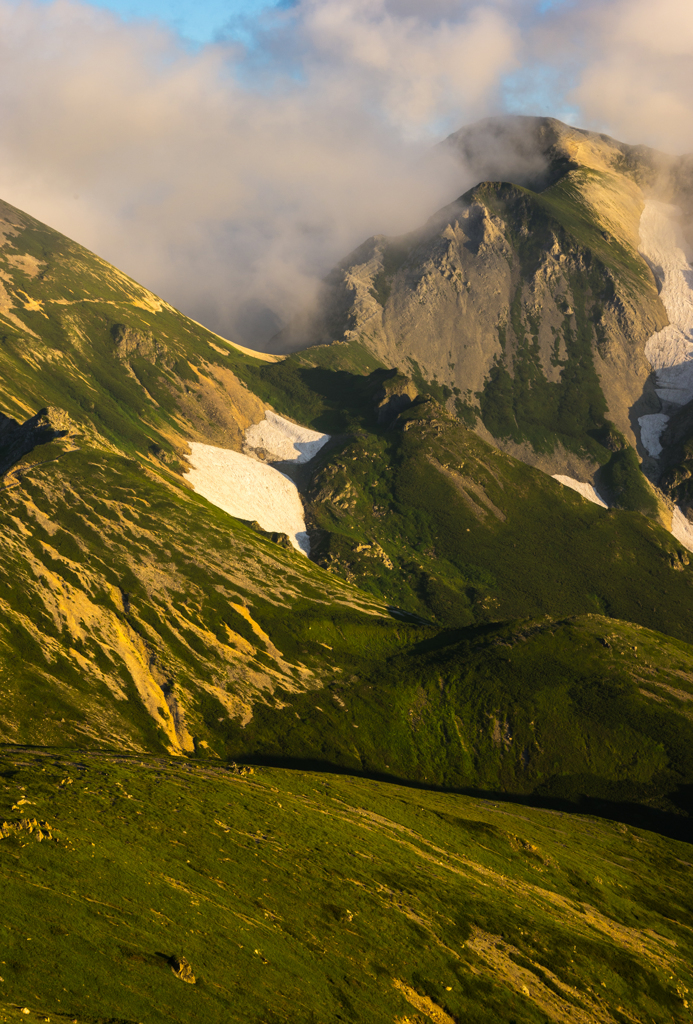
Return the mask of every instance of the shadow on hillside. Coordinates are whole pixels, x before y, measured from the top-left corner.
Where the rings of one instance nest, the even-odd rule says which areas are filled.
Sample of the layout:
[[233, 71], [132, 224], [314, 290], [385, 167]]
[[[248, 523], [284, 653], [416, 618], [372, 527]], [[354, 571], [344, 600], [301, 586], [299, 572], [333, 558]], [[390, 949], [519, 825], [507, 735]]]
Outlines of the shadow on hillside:
[[581, 794], [571, 798], [536, 794], [515, 794], [506, 792], [473, 788], [451, 788], [411, 780], [384, 773], [349, 770], [330, 762], [265, 756], [243, 758], [244, 763], [250, 765], [351, 776], [432, 792], [457, 794], [498, 804], [504, 803], [560, 812], [567, 814], [588, 815], [656, 833], [668, 838], [693, 844], [693, 785], [681, 786], [668, 797], [676, 811], [668, 811], [625, 801], [620, 802]]

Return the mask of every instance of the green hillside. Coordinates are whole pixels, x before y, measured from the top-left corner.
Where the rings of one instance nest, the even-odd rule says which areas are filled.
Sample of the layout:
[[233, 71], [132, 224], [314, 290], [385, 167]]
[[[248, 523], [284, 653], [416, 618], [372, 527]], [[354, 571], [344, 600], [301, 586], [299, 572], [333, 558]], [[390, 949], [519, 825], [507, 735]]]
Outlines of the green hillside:
[[[634, 454], [613, 426], [599, 433], [600, 447], [610, 455], [599, 484], [613, 506], [607, 511], [485, 441], [437, 402], [435, 385], [418, 384], [385, 368], [367, 372], [367, 353], [356, 343], [305, 350], [277, 364], [251, 368], [244, 378], [280, 411], [297, 418], [303, 409], [304, 422], [335, 435], [335, 444], [318, 455], [304, 494], [313, 535], [313, 558], [321, 565], [380, 598], [446, 627], [542, 614], [563, 615], [599, 613], [636, 622], [688, 641], [693, 637], [690, 597], [693, 578], [688, 551], [661, 525], [672, 516], [643, 475]], [[404, 407], [383, 416], [383, 407], [396, 395], [407, 395]]]
[[164, 759], [21, 749], [3, 754], [0, 771], [2, 891], [0, 1019], [123, 1024], [203, 1021], [210, 1024], [340, 1021], [370, 1022], [515, 1022], [688, 1021], [692, 976], [690, 847], [637, 829], [573, 816], [341, 777], [262, 769], [249, 776], [224, 766], [188, 765]]
[[[94, 440], [128, 455], [174, 462], [192, 438], [239, 448], [242, 429], [263, 416], [262, 403], [244, 388], [233, 371], [259, 362], [189, 319], [88, 250], [4, 202], [0, 206], [2, 288], [0, 296], [0, 373], [6, 384], [0, 397], [0, 414], [22, 423], [43, 407], [58, 407]], [[9, 425], [0, 423], [0, 443]]]

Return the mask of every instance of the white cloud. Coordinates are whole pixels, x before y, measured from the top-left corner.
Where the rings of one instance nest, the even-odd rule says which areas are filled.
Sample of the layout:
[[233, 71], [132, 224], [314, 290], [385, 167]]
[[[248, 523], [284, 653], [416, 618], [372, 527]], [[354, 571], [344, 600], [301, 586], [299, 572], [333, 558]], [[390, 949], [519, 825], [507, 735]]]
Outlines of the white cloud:
[[393, 13], [382, 0], [337, 0], [329, 4], [320, 0], [304, 0], [302, 7], [305, 11], [304, 31], [312, 42], [315, 54], [332, 61], [341, 74], [348, 66], [356, 89], [377, 99], [391, 120], [405, 130], [427, 125], [434, 119], [460, 113], [463, 108], [469, 117], [488, 108], [489, 99], [497, 93], [500, 76], [513, 66], [517, 44], [516, 31], [497, 9], [477, 5], [462, 13], [458, 7], [456, 21], [443, 17], [432, 22], [416, 13]]
[[569, 100], [578, 107], [583, 124], [605, 130], [624, 141], [649, 144], [668, 151], [679, 152], [693, 148], [693, 8], [688, 0], [660, 0], [655, 6], [647, 0], [614, 0], [600, 4], [591, 0], [557, 12], [547, 35], [538, 32], [537, 43], [553, 56], [554, 65], [562, 69]]
[[512, 72], [527, 96], [545, 96], [545, 108], [526, 113], [559, 113], [574, 103], [584, 123], [632, 141], [644, 141], [675, 149], [693, 145], [691, 109], [693, 9], [679, 0], [660, 0], [656, 14], [641, 0], [612, 0], [559, 5], [540, 19], [531, 0], [368, 0], [303, 0], [289, 9], [268, 11], [251, 26], [257, 45], [248, 51], [233, 42], [212, 44], [191, 53], [173, 33], [153, 21], [123, 21], [103, 10], [72, 0], [0, 0], [0, 196], [84, 243], [213, 329], [244, 339], [264, 304], [265, 334], [299, 307], [331, 265], [372, 233], [410, 230], [474, 182], [430, 150], [439, 137], [471, 120], [502, 110], [502, 87]]
[[0, 196], [89, 246], [185, 310], [221, 332], [231, 332], [258, 304], [267, 303], [281, 316], [287, 316], [311, 293], [316, 277], [370, 233], [409, 230], [468, 184], [448, 164], [430, 159], [431, 121], [454, 117], [452, 123], [484, 112], [493, 101], [500, 72], [513, 61], [513, 33], [498, 11], [474, 7], [456, 25], [432, 24], [412, 13], [400, 16], [377, 3], [367, 6], [357, 0], [308, 0], [291, 10], [267, 15], [258, 51], [246, 54], [235, 44], [215, 44], [190, 54], [173, 34], [153, 22], [124, 23], [107, 12], [67, 0], [46, 4], [0, 1]]

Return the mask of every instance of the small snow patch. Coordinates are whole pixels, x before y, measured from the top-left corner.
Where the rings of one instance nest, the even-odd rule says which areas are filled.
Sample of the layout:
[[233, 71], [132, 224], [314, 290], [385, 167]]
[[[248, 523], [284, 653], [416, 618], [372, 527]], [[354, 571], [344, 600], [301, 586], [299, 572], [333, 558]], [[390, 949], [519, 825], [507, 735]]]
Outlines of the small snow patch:
[[[645, 354], [655, 372], [655, 390], [661, 401], [667, 405], [680, 406], [693, 399], [693, 270], [690, 260], [690, 254], [680, 226], [681, 212], [678, 207], [650, 200], [645, 203], [640, 222], [640, 243], [639, 250], [651, 267], [660, 284], [660, 296], [670, 322], [668, 326], [649, 337], [645, 347]], [[663, 413], [640, 417], [641, 439], [644, 447], [654, 457], [661, 455], [660, 437], [669, 417]]]
[[581, 494], [584, 498], [605, 508], [609, 507], [598, 494], [595, 488], [591, 484], [573, 479], [567, 476], [557, 475], [553, 475], [553, 479]]
[[663, 449], [660, 441], [661, 435], [668, 423], [669, 417], [662, 413], [656, 413], [647, 415], [640, 417], [638, 421], [641, 429], [641, 442], [649, 454], [654, 457], [658, 457], [661, 453]]
[[678, 507], [675, 507], [673, 511], [671, 533], [688, 550], [693, 552], [693, 526], [684, 515]]
[[238, 518], [255, 521], [266, 531], [286, 533], [296, 549], [309, 555], [310, 547], [300, 495], [294, 483], [279, 471], [246, 455], [196, 442], [190, 442], [192, 468], [185, 476], [196, 492], [224, 511]]
[[330, 435], [320, 433], [292, 422], [268, 410], [263, 421], [248, 428], [245, 433], [245, 444], [248, 449], [264, 449], [270, 461], [292, 461], [303, 464], [311, 460], [330, 438]]

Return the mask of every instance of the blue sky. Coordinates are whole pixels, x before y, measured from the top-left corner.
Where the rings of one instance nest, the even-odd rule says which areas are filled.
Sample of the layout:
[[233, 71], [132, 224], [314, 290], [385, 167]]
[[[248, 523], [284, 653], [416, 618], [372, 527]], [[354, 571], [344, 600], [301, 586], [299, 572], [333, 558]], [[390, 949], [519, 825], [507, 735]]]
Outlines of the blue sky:
[[265, 0], [172, 0], [90, 0], [93, 5], [109, 9], [128, 20], [139, 17], [160, 19], [185, 39], [198, 45], [213, 41], [221, 35], [242, 35], [241, 21], [274, 4]]

